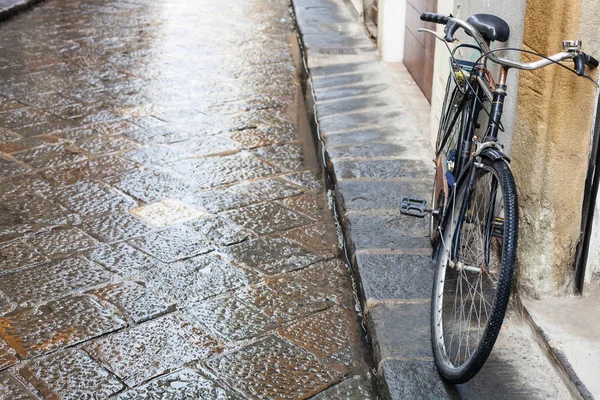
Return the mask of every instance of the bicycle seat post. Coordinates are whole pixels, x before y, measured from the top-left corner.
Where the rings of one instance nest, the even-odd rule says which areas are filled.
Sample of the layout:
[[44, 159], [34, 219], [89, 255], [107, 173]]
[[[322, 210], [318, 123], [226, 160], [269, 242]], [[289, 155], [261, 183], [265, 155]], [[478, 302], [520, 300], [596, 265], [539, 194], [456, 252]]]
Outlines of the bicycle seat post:
[[503, 109], [504, 99], [507, 94], [507, 88], [506, 84], [508, 68], [507, 66], [502, 65], [500, 69], [498, 80], [492, 93], [493, 97], [490, 111], [490, 115], [487, 133], [483, 141], [497, 141], [498, 133]]

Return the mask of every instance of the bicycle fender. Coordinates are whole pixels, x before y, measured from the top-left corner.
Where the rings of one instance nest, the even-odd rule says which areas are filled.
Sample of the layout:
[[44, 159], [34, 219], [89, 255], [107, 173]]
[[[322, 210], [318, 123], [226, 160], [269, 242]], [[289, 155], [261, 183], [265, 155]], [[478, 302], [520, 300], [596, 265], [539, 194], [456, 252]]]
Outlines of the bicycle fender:
[[480, 148], [477, 152], [477, 156], [485, 157], [493, 161], [503, 160], [510, 164], [510, 158], [504, 154], [502, 150], [498, 144], [491, 142], [494, 144], [485, 145]]

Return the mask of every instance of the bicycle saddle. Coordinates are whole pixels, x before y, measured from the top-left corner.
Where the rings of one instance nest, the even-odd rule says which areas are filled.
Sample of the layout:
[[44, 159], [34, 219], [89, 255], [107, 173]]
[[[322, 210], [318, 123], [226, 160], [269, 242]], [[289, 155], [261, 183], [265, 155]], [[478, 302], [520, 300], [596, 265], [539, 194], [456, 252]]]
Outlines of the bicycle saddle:
[[492, 41], [506, 42], [509, 38], [510, 30], [509, 25], [502, 19], [494, 15], [488, 14], [475, 14], [467, 19], [467, 22], [477, 29], [485, 39]]

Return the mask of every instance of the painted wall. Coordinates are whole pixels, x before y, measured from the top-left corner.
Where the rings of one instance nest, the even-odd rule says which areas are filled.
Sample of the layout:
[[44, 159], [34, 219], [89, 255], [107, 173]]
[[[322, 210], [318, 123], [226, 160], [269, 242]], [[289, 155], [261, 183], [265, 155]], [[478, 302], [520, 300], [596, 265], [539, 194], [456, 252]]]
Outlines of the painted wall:
[[[466, 20], [469, 16], [479, 13], [493, 14], [505, 20], [511, 28], [510, 39], [505, 43], [493, 43], [492, 48], [522, 48], [524, 19], [527, 0], [496, 1], [490, 0], [438, 0], [438, 13], [447, 14], [451, 13], [457, 17]], [[437, 132], [447, 77], [449, 72], [448, 53], [443, 43], [439, 41], [436, 45], [436, 58], [434, 70], [434, 83], [432, 99], [432, 142], [434, 143]], [[508, 81], [508, 95], [505, 102], [502, 122], [506, 131], [500, 134], [500, 142], [505, 146], [505, 150], [510, 156], [510, 150], [516, 111], [519, 72], [515, 70], [509, 72]], [[460, 43], [473, 43], [473, 39], [462, 33], [456, 35]], [[516, 60], [520, 60], [520, 54], [516, 52], [504, 52], [503, 56]], [[499, 71], [490, 62], [489, 67], [493, 73], [495, 80]], [[471, 54], [462, 54], [466, 58], [476, 58], [473, 51]], [[443, 33], [443, 26], [439, 26], [438, 31]]]

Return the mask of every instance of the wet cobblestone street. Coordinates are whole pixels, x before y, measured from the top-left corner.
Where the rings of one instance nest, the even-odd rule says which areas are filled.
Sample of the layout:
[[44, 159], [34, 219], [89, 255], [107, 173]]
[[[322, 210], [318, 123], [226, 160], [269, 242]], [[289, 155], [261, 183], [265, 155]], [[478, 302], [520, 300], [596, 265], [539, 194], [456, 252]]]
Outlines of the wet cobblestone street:
[[351, 274], [341, 256], [332, 210], [306, 127], [291, 42], [296, 38], [287, 0], [81, 0], [50, 0], [0, 24], [0, 399], [306, 399], [372, 399], [371, 358], [357, 314]]

